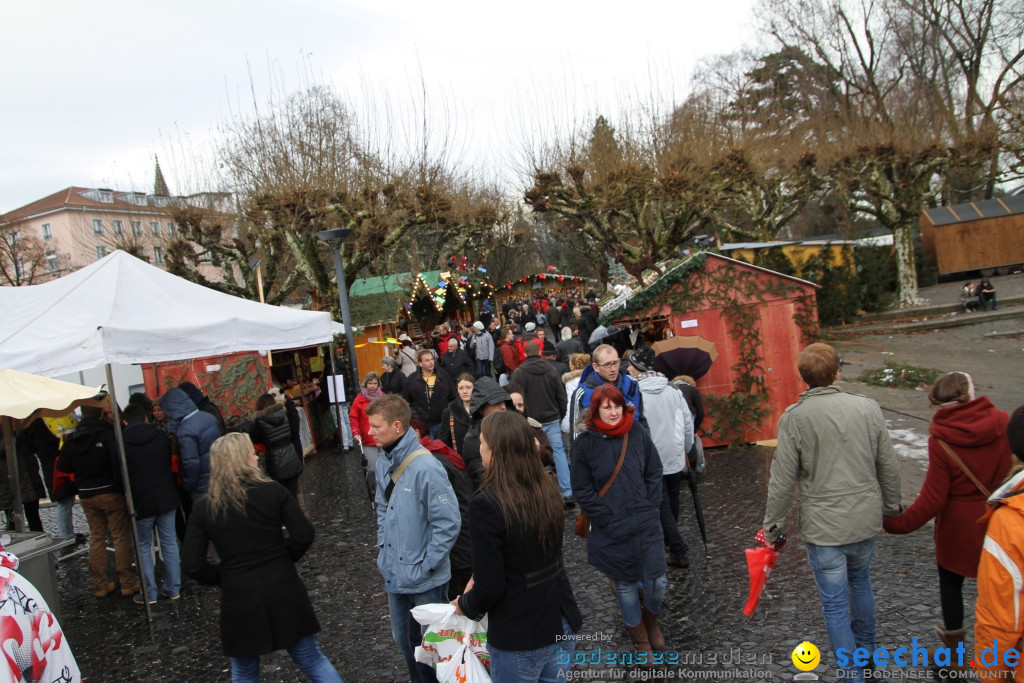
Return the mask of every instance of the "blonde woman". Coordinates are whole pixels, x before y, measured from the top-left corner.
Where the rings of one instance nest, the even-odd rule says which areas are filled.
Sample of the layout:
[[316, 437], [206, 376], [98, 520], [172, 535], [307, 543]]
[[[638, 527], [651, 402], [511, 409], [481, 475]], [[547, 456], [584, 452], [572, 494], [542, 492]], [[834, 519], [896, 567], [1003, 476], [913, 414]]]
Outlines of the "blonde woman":
[[[208, 492], [196, 502], [189, 520], [182, 556], [182, 571], [201, 582], [222, 587], [220, 626], [223, 650], [231, 660], [232, 681], [259, 681], [260, 656], [285, 648], [310, 681], [339, 683], [342, 679], [318, 647], [314, 634], [321, 629], [294, 563], [309, 549], [314, 537], [313, 527], [303, 514], [297, 502], [284, 486], [270, 479], [259, 469], [256, 453], [247, 434], [230, 433], [214, 441], [210, 451], [211, 474]], [[207, 561], [208, 544], [212, 542], [222, 561], [217, 566]], [[286, 540], [282, 526], [289, 532]]]

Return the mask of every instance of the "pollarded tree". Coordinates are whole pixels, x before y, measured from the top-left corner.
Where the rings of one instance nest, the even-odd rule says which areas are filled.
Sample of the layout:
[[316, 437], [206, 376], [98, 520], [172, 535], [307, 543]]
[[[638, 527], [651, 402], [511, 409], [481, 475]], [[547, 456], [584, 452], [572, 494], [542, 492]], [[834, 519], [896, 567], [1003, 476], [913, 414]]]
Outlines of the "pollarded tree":
[[812, 111], [804, 114], [818, 143], [819, 170], [834, 188], [845, 193], [853, 211], [865, 212], [893, 231], [899, 275], [899, 303], [904, 306], [920, 304], [914, 257], [916, 219], [924, 205], [935, 202], [952, 167], [972, 163], [992, 142], [984, 134], [957, 141], [949, 138], [942, 123], [950, 118], [942, 98], [934, 96], [931, 83], [915, 77], [906, 45], [909, 35], [886, 7], [868, 0], [841, 0], [824, 5], [804, 0], [770, 0], [765, 6], [763, 19], [766, 28], [784, 50], [797, 50], [809, 56], [839, 82], [841, 97], [837, 115], [815, 118]]
[[[621, 264], [628, 273], [643, 284], [648, 269], [660, 274], [658, 263], [678, 256], [681, 245], [710, 223], [709, 208], [720, 200], [728, 182], [706, 152], [713, 127], [679, 126], [674, 139], [660, 139], [661, 128], [656, 125], [627, 130], [626, 134], [618, 134], [603, 117], [598, 117], [587, 140], [562, 142], [562, 149], [579, 151], [551, 154], [544, 165], [535, 169], [532, 187], [525, 192], [525, 201], [537, 214], [557, 216], [561, 232], [576, 230], [592, 240], [597, 249]], [[708, 122], [694, 116], [687, 123]]]
[[408, 253], [415, 244], [446, 253], [493, 225], [498, 218], [494, 191], [476, 186], [450, 168], [444, 148], [433, 152], [427, 144], [404, 157], [380, 141], [370, 142], [347, 107], [331, 89], [313, 86], [248, 117], [237, 116], [225, 125], [221, 152], [224, 175], [237, 203], [239, 220], [235, 225], [224, 217], [200, 212], [178, 217], [186, 241], [168, 254], [195, 278], [201, 278], [193, 263], [206, 259], [235, 273], [234, 282], [220, 284], [254, 298], [255, 283], [248, 264], [255, 258], [262, 259], [264, 292], [268, 301], [279, 302], [298, 289], [309, 289], [315, 300], [336, 307], [333, 258], [314, 236], [319, 231], [343, 227], [352, 231], [342, 250], [346, 276], [351, 283], [363, 270], [377, 275], [392, 269], [396, 254]]

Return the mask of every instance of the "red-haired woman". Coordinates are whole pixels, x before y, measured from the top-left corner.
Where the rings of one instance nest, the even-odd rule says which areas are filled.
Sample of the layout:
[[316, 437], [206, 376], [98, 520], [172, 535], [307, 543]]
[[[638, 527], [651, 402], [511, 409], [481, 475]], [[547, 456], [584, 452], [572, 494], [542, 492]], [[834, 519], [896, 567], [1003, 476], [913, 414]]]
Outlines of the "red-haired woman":
[[[612, 579], [625, 625], [639, 654], [665, 649], [665, 642], [657, 622], [667, 584], [667, 571], [660, 516], [662, 464], [647, 430], [633, 421], [634, 410], [614, 385], [604, 384], [594, 390], [584, 422], [586, 430], [573, 442], [571, 476], [573, 495], [581, 510], [589, 516], [592, 527], [587, 539], [588, 562]], [[643, 584], [642, 606], [637, 584]], [[602, 497], [601, 492], [611, 479], [611, 483]]]

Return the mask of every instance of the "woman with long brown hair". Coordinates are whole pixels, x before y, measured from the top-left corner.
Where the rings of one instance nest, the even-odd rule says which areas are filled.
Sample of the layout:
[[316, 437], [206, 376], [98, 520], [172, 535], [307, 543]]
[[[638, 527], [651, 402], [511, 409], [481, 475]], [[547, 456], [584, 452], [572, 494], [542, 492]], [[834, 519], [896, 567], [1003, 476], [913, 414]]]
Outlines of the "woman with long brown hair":
[[[612, 580], [624, 622], [636, 651], [647, 655], [647, 664], [652, 663], [652, 650], [664, 650], [665, 642], [659, 627], [658, 616], [667, 586], [667, 569], [660, 517], [663, 471], [659, 455], [647, 430], [634, 421], [634, 409], [616, 386], [605, 383], [594, 390], [584, 421], [586, 428], [574, 442], [571, 475], [573, 495], [581, 510], [589, 516], [592, 528], [587, 538], [588, 562]], [[644, 586], [642, 601], [639, 595], [638, 582]]]
[[488, 648], [491, 658], [492, 681], [554, 681], [565, 676], [572, 666], [561, 653], [573, 650], [574, 640], [565, 637], [578, 631], [583, 622], [562, 560], [562, 544], [565, 516], [562, 499], [557, 483], [546, 473], [538, 457], [533, 432], [525, 417], [513, 412], [499, 411], [486, 416], [481, 424], [480, 451], [486, 470], [479, 490], [469, 505], [473, 577], [470, 589], [454, 601], [458, 612], [477, 620], [488, 614]]

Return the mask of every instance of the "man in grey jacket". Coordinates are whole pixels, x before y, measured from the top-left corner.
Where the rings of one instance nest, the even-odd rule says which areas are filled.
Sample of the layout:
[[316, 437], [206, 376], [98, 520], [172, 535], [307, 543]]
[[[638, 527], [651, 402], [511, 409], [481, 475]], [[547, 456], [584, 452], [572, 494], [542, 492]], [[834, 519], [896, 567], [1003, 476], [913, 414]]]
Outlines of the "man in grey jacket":
[[375, 399], [367, 408], [370, 434], [381, 449], [376, 465], [376, 504], [378, 527], [378, 567], [385, 579], [393, 637], [407, 663], [410, 679], [415, 682], [436, 682], [432, 667], [415, 662], [414, 649], [422, 639], [422, 628], [411, 616], [411, 608], [424, 604], [447, 602], [447, 585], [451, 576], [449, 557], [461, 527], [461, 517], [456, 497], [443, 466], [421, 446], [416, 433], [409, 429], [411, 409], [401, 397], [391, 394]]
[[473, 374], [478, 379], [482, 377], [493, 377], [492, 370], [492, 363], [494, 358], [495, 346], [493, 337], [487, 332], [483, 323], [479, 320], [473, 323], [474, 335], [471, 344], [475, 351], [474, 370]]
[[[840, 363], [836, 350], [827, 344], [815, 343], [803, 349], [796, 360], [799, 373], [810, 388], [779, 419], [777, 448], [771, 466], [763, 530], [766, 544], [777, 541], [795, 491], [799, 488], [799, 530], [807, 546], [809, 561], [818, 590], [833, 652], [843, 649], [848, 662], [855, 648], [875, 649], [874, 597], [870, 577], [870, 567], [876, 535], [882, 530], [882, 517], [901, 513], [900, 475], [883, 416], [877, 402], [863, 396], [845, 393], [838, 386]], [[862, 672], [858, 669], [848, 671], [847, 677], [859, 681]]]

